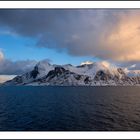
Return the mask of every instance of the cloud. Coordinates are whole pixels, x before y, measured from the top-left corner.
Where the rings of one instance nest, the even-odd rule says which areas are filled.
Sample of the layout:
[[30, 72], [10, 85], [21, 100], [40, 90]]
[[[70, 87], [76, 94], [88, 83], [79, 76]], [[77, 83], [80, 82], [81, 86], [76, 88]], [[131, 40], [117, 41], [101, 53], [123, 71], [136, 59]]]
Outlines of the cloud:
[[0, 75], [19, 75], [27, 72], [33, 69], [33, 68], [37, 62], [33, 60], [29, 60], [17, 61], [12, 61], [7, 59], [3, 59], [5, 60], [0, 61]]
[[117, 63], [117, 66], [126, 68], [130, 70], [140, 70], [140, 65], [139, 61], [131, 61], [129, 62], [125, 62]]
[[[2, 51], [0, 51], [0, 76], [3, 75], [10, 75], [8, 76], [13, 75], [21, 75], [27, 72], [31, 71], [38, 62], [39, 61], [33, 60], [23, 60], [13, 61], [5, 58], [4, 55]], [[47, 63], [53, 62], [49, 59], [45, 59], [41, 61], [45, 62], [44, 63], [46, 62]]]
[[0, 75], [0, 83], [2, 83], [9, 80], [13, 79], [16, 75]]
[[0, 49], [0, 61], [4, 59], [4, 55], [2, 51]]
[[16, 34], [29, 37], [34, 38], [38, 41], [37, 44], [38, 47], [44, 47], [53, 48], [59, 51], [64, 50], [68, 53], [75, 56], [87, 56], [98, 57], [102, 59], [108, 60], [112, 60], [122, 62], [136, 62], [140, 60], [140, 10], [128, 9], [123, 10], [119, 9], [114, 10], [108, 9], [102, 10], [104, 9], [78, 10], [55, 10], [51, 9], [41, 10], [6, 10], [0, 9], [0, 26], [5, 27], [9, 30], [14, 34]]
[[[38, 61], [32, 60], [26, 60], [18, 61], [14, 61], [7, 59], [4, 57], [4, 54], [1, 50], [0, 53], [0, 76], [3, 75], [19, 75], [27, 72], [33, 69], [33, 68], [37, 62]], [[3, 77], [4, 76], [0, 77], [0, 81], [3, 80], [4, 80], [5, 76]], [[48, 61], [50, 60], [45, 60]]]

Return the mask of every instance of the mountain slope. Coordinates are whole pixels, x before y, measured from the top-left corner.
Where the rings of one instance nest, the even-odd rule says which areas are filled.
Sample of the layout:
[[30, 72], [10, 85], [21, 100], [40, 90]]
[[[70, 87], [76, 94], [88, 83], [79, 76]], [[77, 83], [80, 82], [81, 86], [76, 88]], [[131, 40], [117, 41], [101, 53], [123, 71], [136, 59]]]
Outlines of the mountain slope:
[[4, 85], [47, 85], [56, 86], [54, 85], [61, 86], [90, 86], [103, 85], [101, 86], [110, 85], [114, 86], [119, 85], [140, 85], [140, 72], [138, 71], [131, 71], [114, 66], [104, 61], [102, 62], [96, 62], [87, 64], [83, 64], [79, 66], [73, 66], [69, 64], [67, 65], [52, 65], [45, 61], [41, 61], [35, 66], [33, 70], [20, 76], [18, 76], [9, 81], [5, 82]]

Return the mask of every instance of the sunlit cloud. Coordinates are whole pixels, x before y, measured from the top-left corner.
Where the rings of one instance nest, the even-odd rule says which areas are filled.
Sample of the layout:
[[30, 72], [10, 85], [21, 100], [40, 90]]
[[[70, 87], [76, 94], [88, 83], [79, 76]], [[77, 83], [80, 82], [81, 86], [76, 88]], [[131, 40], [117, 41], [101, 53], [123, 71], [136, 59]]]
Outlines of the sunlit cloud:
[[[107, 43], [108, 47], [107, 47], [110, 52], [111, 52], [110, 57], [115, 60], [122, 61], [139, 61], [140, 59], [140, 18], [139, 20], [140, 15], [135, 13], [130, 15], [122, 17], [119, 24], [115, 30], [113, 30], [107, 38]], [[115, 29], [115, 26], [114, 27]]]
[[37, 43], [35, 47], [45, 47], [54, 49], [59, 51], [63, 51], [67, 52], [70, 56], [87, 56], [96, 57], [102, 60], [113, 61], [116, 63], [120, 62], [122, 64], [132, 66], [130, 65], [136, 64], [136, 67], [139, 67], [138, 61], [140, 61], [140, 10], [128, 9], [119, 9], [115, 10], [107, 9], [75, 10], [52, 10], [54, 9], [48, 10], [0, 10], [0, 27], [7, 27], [17, 35], [25, 36], [36, 39]]

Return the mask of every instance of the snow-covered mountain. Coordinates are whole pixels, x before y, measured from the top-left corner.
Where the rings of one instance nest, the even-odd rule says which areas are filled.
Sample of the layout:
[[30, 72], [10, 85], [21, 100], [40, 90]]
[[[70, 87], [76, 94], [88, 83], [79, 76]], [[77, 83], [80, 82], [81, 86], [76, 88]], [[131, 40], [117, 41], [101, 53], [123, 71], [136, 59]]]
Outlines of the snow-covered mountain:
[[55, 86], [53, 85], [64, 86], [96, 86], [100, 85], [104, 86], [107, 85], [111, 86], [120, 85], [140, 85], [140, 71], [135, 71], [122, 68], [119, 68], [105, 61], [100, 62], [86, 63], [82, 63], [81, 65], [77, 66], [72, 66], [71, 64], [63, 65], [52, 65], [46, 61], [41, 61], [36, 65], [32, 71], [16, 77], [11, 80], [4, 83], [4, 85], [48, 85]]

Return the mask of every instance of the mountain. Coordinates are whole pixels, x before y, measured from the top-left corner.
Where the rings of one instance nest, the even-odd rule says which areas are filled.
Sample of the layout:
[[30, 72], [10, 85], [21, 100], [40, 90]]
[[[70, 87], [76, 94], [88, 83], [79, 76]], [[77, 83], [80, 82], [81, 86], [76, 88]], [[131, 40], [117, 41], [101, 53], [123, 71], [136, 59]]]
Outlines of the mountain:
[[70, 64], [64, 65], [52, 65], [46, 61], [40, 61], [34, 68], [33, 70], [29, 72], [22, 75], [17, 76], [11, 80], [7, 81], [2, 85], [32, 85], [36, 86], [41, 85], [45, 85], [49, 86], [49, 85], [53, 86], [57, 85], [58, 86], [104, 86], [109, 85], [107, 86], [127, 85], [140, 85], [140, 71], [128, 70], [129, 69], [119, 68], [105, 61], [101, 62], [95, 62], [91, 63], [87, 62], [82, 64], [78, 66], [74, 66]]

